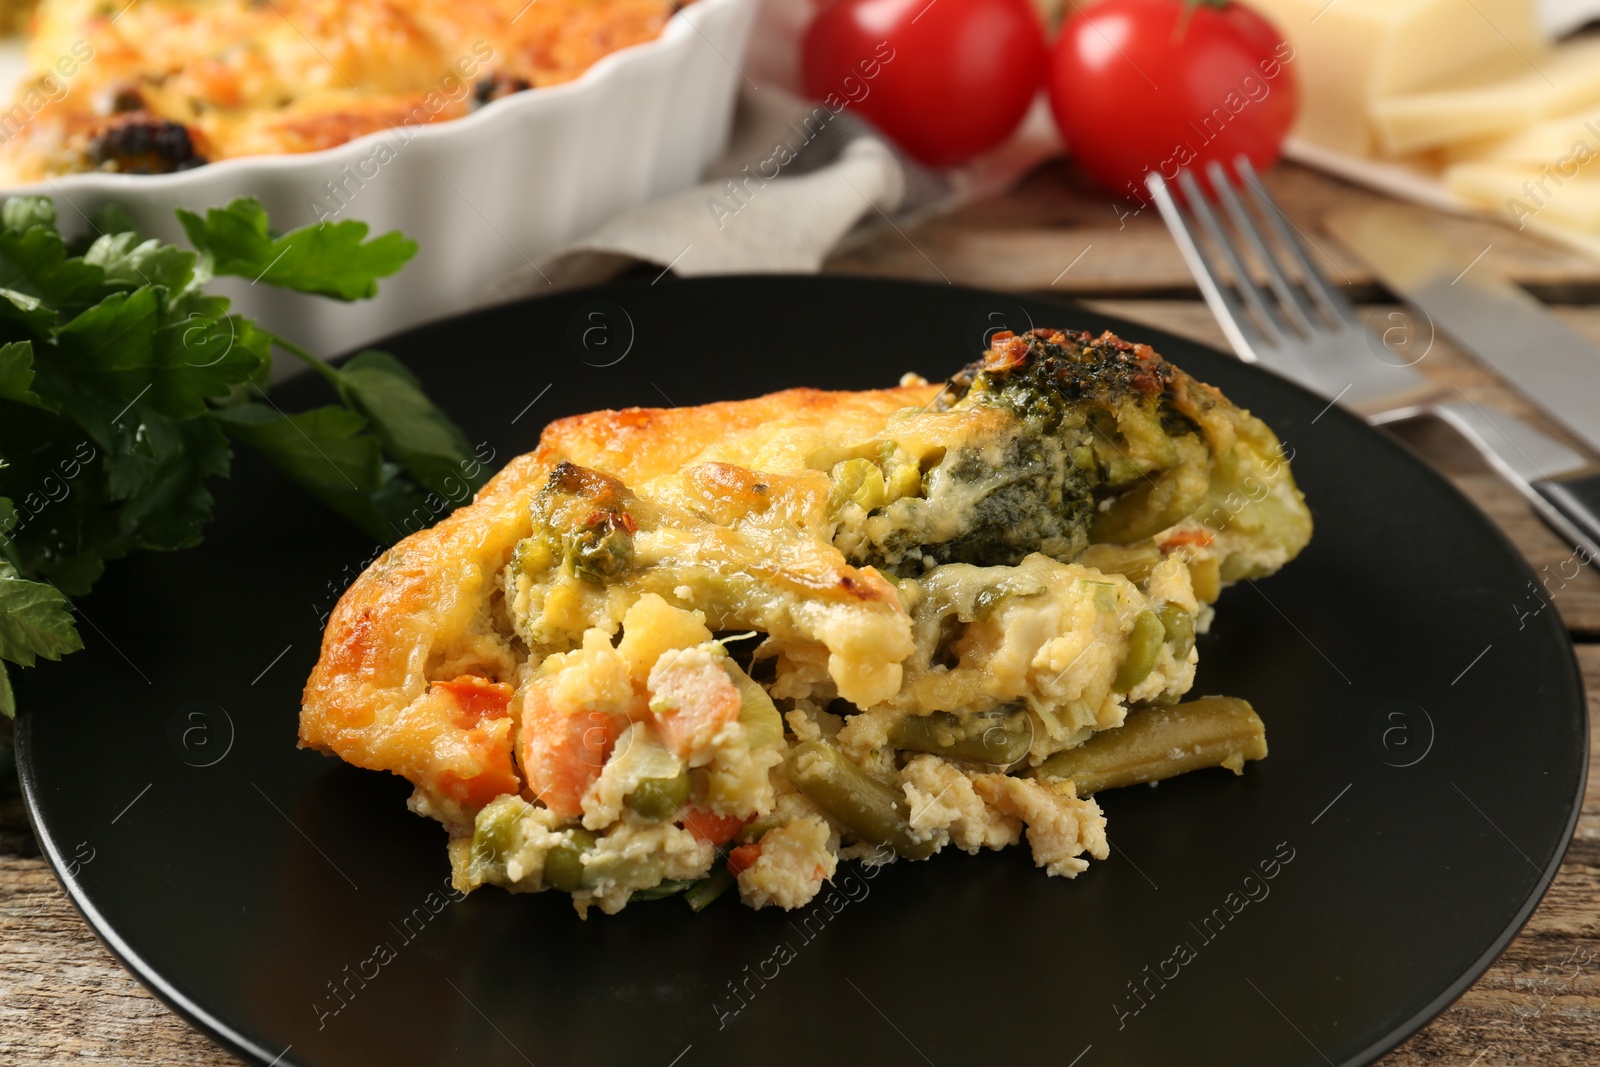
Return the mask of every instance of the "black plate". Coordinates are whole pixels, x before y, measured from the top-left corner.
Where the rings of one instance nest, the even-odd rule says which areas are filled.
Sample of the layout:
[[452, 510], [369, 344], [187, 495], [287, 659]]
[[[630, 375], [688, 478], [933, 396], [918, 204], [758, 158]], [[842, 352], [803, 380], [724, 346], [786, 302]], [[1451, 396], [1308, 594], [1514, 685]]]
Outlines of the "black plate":
[[[202, 548], [120, 562], [84, 607], [85, 652], [22, 674], [17, 745], [22, 778], [43, 846], [78, 906], [121, 958], [176, 1009], [241, 1053], [272, 1064], [644, 1065], [988, 1062], [1256, 1064], [1363, 1064], [1403, 1039], [1464, 991], [1525, 921], [1558, 866], [1578, 811], [1588, 746], [1580, 674], [1554, 610], [1528, 615], [1532, 574], [1512, 547], [1459, 493], [1394, 441], [1296, 387], [1189, 342], [1056, 303], [916, 284], [809, 278], [744, 278], [616, 287], [507, 306], [407, 333], [389, 346], [499, 462], [531, 447], [549, 418], [604, 406], [691, 404], [801, 384], [855, 389], [893, 383], [905, 369], [940, 378], [975, 356], [988, 329], [1036, 324], [1116, 331], [1147, 342], [1264, 417], [1287, 443], [1318, 526], [1309, 550], [1276, 578], [1228, 591], [1202, 653], [1197, 692], [1247, 696], [1268, 720], [1272, 755], [1239, 778], [1217, 771], [1103, 796], [1114, 854], [1074, 881], [1043, 876], [1023, 849], [898, 864], [871, 877], [846, 867], [835, 890], [801, 912], [751, 911], [725, 899], [699, 917], [673, 899], [579, 922], [565, 897], [484, 891], [450, 902], [442, 832], [405, 809], [406, 783], [294, 748], [299, 690], [317, 655], [321, 618], [375, 548], [250, 456], [217, 491], [217, 518]], [[279, 390], [285, 407], [319, 402], [319, 383], [304, 378]]]

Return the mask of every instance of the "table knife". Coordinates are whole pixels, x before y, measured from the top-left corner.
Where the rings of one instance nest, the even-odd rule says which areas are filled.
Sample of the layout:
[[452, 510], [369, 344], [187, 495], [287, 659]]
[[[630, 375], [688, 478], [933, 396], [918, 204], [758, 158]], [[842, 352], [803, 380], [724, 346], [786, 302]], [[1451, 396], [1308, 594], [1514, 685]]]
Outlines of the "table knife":
[[[1492, 369], [1592, 449], [1600, 453], [1600, 347], [1561, 321], [1529, 294], [1481, 262], [1489, 248], [1473, 256], [1423, 224], [1410, 210], [1394, 205], [1379, 205], [1332, 214], [1326, 221], [1327, 230], [1365, 260], [1389, 289], [1419, 310], [1456, 345]], [[1481, 445], [1498, 469], [1531, 487], [1530, 502], [1553, 527], [1593, 555], [1600, 549], [1600, 470], [1577, 453], [1543, 437], [1537, 442], [1515, 431], [1521, 426], [1508, 418], [1495, 419], [1469, 403], [1431, 404], [1430, 409]]]

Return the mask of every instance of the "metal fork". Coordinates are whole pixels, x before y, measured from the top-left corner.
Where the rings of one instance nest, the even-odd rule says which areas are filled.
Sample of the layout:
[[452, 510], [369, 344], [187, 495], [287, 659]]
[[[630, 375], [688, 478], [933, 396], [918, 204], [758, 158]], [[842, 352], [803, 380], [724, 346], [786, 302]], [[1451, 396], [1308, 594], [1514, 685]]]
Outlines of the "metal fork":
[[[1518, 489], [1546, 522], [1572, 544], [1594, 556], [1600, 556], [1600, 516], [1589, 513], [1570, 515], [1554, 507], [1532, 484], [1591, 467], [1587, 458], [1541, 431], [1493, 407], [1469, 401], [1443, 402], [1439, 388], [1410, 366], [1386, 362], [1378, 353], [1392, 350], [1360, 319], [1349, 299], [1318, 270], [1292, 224], [1267, 191], [1245, 157], [1235, 160], [1237, 179], [1215, 160], [1205, 172], [1229, 225], [1225, 227], [1190, 171], [1181, 169], [1175, 178], [1188, 210], [1179, 206], [1166, 180], [1151, 172], [1145, 183], [1206, 300], [1239, 358], [1268, 368], [1380, 425], [1431, 414], [1458, 430], [1505, 480]], [[1253, 278], [1240, 247], [1247, 249], [1267, 278], [1265, 288]], [[1254, 204], [1255, 213], [1247, 209], [1242, 194]]]

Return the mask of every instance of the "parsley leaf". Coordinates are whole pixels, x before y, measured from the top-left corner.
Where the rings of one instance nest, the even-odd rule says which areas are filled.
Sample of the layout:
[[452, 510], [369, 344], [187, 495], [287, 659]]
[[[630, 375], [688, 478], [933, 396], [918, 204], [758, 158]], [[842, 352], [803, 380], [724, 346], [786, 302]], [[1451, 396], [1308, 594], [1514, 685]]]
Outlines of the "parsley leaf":
[[[229, 299], [204, 291], [216, 275], [243, 275], [263, 283], [348, 300], [375, 295], [378, 280], [400, 269], [417, 247], [397, 232], [369, 239], [367, 226], [350, 220], [273, 234], [261, 203], [247, 197], [201, 215], [178, 212], [195, 252], [145, 238], [124, 210], [105, 205], [90, 218], [92, 232], [64, 241], [49, 198], [16, 196], [0, 205], [0, 714], [12, 714], [14, 698], [3, 661], [25, 667], [81, 648], [67, 597], [87, 594], [109, 563], [138, 550], [177, 550], [200, 542], [215, 505], [208, 482], [231, 473], [234, 441], [257, 450], [304, 488], [376, 539], [389, 542], [434, 520], [450, 502], [461, 502], [485, 472], [467, 450], [465, 438], [398, 361], [382, 353], [365, 353], [340, 370], [231, 311]], [[310, 364], [330, 385], [341, 403], [295, 414], [259, 402], [276, 345]]]
[[33, 360], [32, 347], [30, 341], [9, 342], [0, 347], [0, 398], [34, 406], [42, 404], [40, 398], [30, 390], [34, 375], [32, 364]]
[[[18, 521], [15, 506], [11, 500], [0, 496], [0, 562], [7, 563], [15, 569], [21, 565], [10, 536]], [[0, 460], [0, 470], [7, 465], [4, 460]]]
[[103, 271], [77, 257], [69, 258], [67, 247], [54, 227], [55, 212], [46, 197], [25, 197], [9, 199], [0, 211], [0, 286], [33, 297], [59, 309], [78, 309], [96, 302], [104, 294]]
[[[59, 329], [52, 358], [35, 360], [35, 386], [54, 400], [54, 408], [74, 420], [105, 447], [112, 447], [118, 424], [138, 426], [123, 421], [136, 405], [179, 420], [204, 414], [207, 400], [223, 397], [237, 384], [250, 380], [263, 368], [261, 354], [232, 341], [233, 320], [217, 320], [198, 310], [182, 316], [169, 303], [164, 288], [146, 285], [130, 292], [115, 292]], [[227, 307], [223, 298], [209, 298], [212, 311]]]
[[56, 215], [52, 201], [46, 196], [24, 196], [8, 199], [0, 210], [0, 226], [6, 230], [20, 233], [36, 226], [55, 229]]
[[397, 478], [397, 468], [383, 461], [380, 440], [366, 432], [369, 425], [359, 413], [344, 407], [328, 406], [297, 414], [284, 414], [265, 404], [250, 403], [213, 411], [213, 417], [225, 427], [230, 436], [256, 450], [313, 495], [378, 541], [394, 541], [405, 532], [397, 523], [422, 504], [420, 496]]
[[368, 225], [355, 220], [310, 225], [277, 238], [271, 233], [265, 209], [252, 197], [232, 200], [225, 208], [210, 208], [204, 217], [179, 208], [178, 216], [190, 240], [201, 253], [201, 273], [240, 276], [294, 290], [350, 300], [376, 296], [378, 280], [397, 272], [416, 252], [417, 244], [395, 231], [367, 241]]
[[196, 254], [160, 242], [154, 239], [144, 240], [134, 231], [102, 234], [83, 254], [83, 262], [102, 268], [105, 285], [132, 289], [144, 285], [162, 285], [173, 291], [183, 291], [193, 279], [197, 260]]
[[365, 415], [386, 451], [424, 488], [449, 500], [461, 501], [477, 490], [488, 475], [474, 459], [469, 444], [459, 428], [426, 396], [416, 378], [393, 355], [368, 349], [356, 355], [337, 370], [339, 387], [352, 406]]
[[145, 421], [136, 446], [107, 458], [108, 485], [113, 496], [122, 502], [118, 518], [119, 528], [130, 548], [170, 550], [196, 545], [211, 515], [213, 498], [204, 483], [211, 476], [226, 477], [230, 470], [231, 452], [219, 427], [206, 418], [178, 421], [156, 417]]
[[38, 656], [54, 660], [83, 646], [73, 624], [66, 598], [49, 584], [24, 580], [8, 564], [0, 568], [0, 657], [23, 666], [32, 666]]
[[39, 298], [10, 289], [0, 288], [0, 337], [17, 340], [48, 337], [57, 323], [57, 312], [43, 304]]

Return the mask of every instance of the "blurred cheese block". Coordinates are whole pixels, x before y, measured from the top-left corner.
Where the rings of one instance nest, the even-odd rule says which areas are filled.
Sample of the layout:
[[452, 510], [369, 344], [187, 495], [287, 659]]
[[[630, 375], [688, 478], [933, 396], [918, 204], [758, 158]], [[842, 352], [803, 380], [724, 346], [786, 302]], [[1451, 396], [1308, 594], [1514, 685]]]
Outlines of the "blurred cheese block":
[[1536, 217], [1527, 220], [1524, 228], [1555, 243], [1560, 244], [1600, 261], [1600, 233], [1581, 230], [1553, 223], [1547, 223], [1541, 218]]
[[1290, 66], [1297, 76], [1303, 110], [1285, 151], [1296, 160], [1392, 195], [1447, 210], [1479, 212], [1600, 260], [1600, 31], [1551, 45], [1539, 35], [1600, 18], [1600, 0], [1247, 0], [1274, 21], [1296, 51]]
[[1521, 228], [1535, 218], [1547, 226], [1569, 227], [1584, 231], [1600, 232], [1600, 167], [1573, 167], [1571, 176], [1564, 176], [1548, 166], [1537, 169], [1514, 162], [1456, 162], [1445, 169], [1444, 182], [1451, 192], [1465, 199], [1501, 213], [1507, 221]]
[[1371, 112], [1373, 129], [1382, 155], [1402, 155], [1496, 133], [1520, 130], [1553, 115], [1576, 111], [1600, 100], [1600, 35], [1569, 41], [1542, 55], [1518, 56], [1520, 70], [1507, 78], [1491, 78], [1477, 72], [1450, 85], [1374, 100]]
[[1366, 156], [1374, 155], [1375, 144], [1370, 119], [1377, 100], [1416, 92], [1485, 69], [1510, 72], [1520, 52], [1537, 61], [1545, 52], [1532, 0], [1246, 0], [1275, 23], [1296, 52], [1290, 65], [1300, 87], [1301, 109], [1294, 135], [1339, 151]]
[[1524, 127], [1516, 132], [1498, 137], [1478, 139], [1448, 146], [1443, 151], [1443, 158], [1450, 162], [1466, 160], [1494, 161], [1560, 167], [1572, 159], [1582, 164], [1600, 153], [1600, 104], [1583, 111], [1553, 117]]

